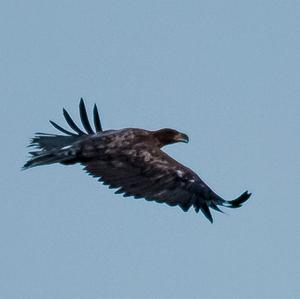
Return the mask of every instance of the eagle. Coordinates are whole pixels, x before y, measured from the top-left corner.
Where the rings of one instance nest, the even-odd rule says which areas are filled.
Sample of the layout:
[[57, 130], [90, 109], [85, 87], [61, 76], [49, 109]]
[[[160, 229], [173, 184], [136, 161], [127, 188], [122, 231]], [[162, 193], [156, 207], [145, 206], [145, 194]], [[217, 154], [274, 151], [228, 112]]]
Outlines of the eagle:
[[63, 108], [63, 114], [67, 123], [73, 131], [67, 130], [51, 120], [49, 121], [56, 129], [65, 135], [59, 134], [36, 133], [29, 146], [35, 149], [29, 153], [31, 157], [22, 168], [26, 169], [37, 166], [58, 163], [65, 165], [79, 163], [84, 166], [85, 171], [112, 189], [116, 189], [115, 194], [121, 194], [125, 197], [143, 198], [147, 200], [179, 207], [186, 213], [192, 206], [197, 214], [201, 209], [201, 211], [212, 224], [213, 220], [210, 209], [222, 212], [219, 207], [239, 208], [252, 195], [246, 191], [234, 200], [225, 200], [214, 192], [194, 171], [178, 162], [163, 151], [161, 147], [179, 142], [187, 143], [190, 139], [187, 135], [174, 129], [166, 128], [154, 131], [137, 128], [127, 128], [115, 130], [103, 130], [100, 120], [97, 105], [94, 105], [93, 112], [94, 130], [89, 121], [84, 101], [81, 97], [79, 105], [80, 117], [84, 130], [77, 126], [67, 111]]

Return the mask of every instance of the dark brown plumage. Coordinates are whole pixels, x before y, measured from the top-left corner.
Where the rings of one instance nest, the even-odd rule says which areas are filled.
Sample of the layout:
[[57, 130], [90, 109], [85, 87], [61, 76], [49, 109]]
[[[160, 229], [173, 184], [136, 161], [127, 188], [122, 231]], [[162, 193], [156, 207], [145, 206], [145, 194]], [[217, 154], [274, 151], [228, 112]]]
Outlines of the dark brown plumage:
[[36, 166], [57, 163], [67, 165], [77, 163], [81, 163], [86, 171], [111, 188], [117, 188], [116, 193], [123, 193], [123, 196], [132, 196], [173, 206], [177, 205], [181, 207], [183, 211], [188, 211], [192, 205], [197, 213], [201, 210], [208, 220], [214, 222], [209, 208], [220, 211], [219, 206], [234, 208], [239, 207], [252, 195], [246, 191], [239, 197], [231, 201], [224, 200], [213, 191], [190, 169], [175, 160], [161, 150], [162, 146], [178, 142], [188, 142], [188, 136], [173, 129], [163, 129], [156, 131], [151, 131], [134, 128], [129, 128], [117, 130], [109, 130], [103, 131], [96, 104], [93, 111], [95, 131], [91, 128], [83, 100], [81, 99], [79, 107], [81, 120], [86, 133], [78, 127], [64, 108], [63, 112], [64, 117], [74, 133], [63, 128], [52, 121], [49, 122], [57, 129], [67, 135], [59, 135], [39, 133], [32, 139], [31, 145], [38, 149], [30, 153], [32, 158], [22, 167], [25, 169]]

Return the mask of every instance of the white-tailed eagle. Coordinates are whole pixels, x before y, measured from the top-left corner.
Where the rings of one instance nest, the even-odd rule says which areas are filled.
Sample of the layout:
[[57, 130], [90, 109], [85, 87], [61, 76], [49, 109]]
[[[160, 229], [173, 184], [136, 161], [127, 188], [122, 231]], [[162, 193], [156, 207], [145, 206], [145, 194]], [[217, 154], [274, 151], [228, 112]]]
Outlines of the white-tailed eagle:
[[63, 113], [69, 126], [74, 132], [68, 131], [52, 121], [49, 122], [64, 135], [37, 133], [29, 145], [36, 147], [35, 151], [30, 152], [31, 156], [29, 161], [24, 165], [24, 169], [36, 166], [57, 163], [68, 165], [78, 163], [82, 164], [87, 172], [111, 188], [117, 188], [116, 193], [122, 193], [124, 197], [131, 196], [174, 206], [178, 205], [183, 211], [188, 211], [192, 206], [197, 213], [201, 210], [210, 222], [214, 222], [209, 208], [220, 211], [219, 206], [223, 206], [231, 208], [238, 208], [250, 197], [251, 193], [245, 192], [237, 198], [231, 201], [225, 200], [216, 194], [207, 184], [203, 182], [197, 174], [187, 167], [179, 163], [164, 152], [161, 148], [166, 145], [181, 142], [187, 143], [189, 139], [186, 134], [168, 128], [152, 131], [136, 128], [127, 128], [116, 130], [104, 130], [103, 131], [96, 104], [93, 111], [94, 126], [95, 130], [91, 127], [83, 100], [81, 99], [79, 107], [80, 115], [84, 131], [77, 126], [64, 108]]

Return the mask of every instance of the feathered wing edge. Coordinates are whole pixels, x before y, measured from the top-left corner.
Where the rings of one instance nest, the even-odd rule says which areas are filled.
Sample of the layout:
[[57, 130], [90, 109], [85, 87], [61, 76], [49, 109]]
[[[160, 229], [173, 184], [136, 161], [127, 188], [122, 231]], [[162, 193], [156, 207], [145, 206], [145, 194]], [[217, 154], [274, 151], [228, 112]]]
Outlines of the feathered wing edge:
[[248, 200], [252, 194], [247, 191], [246, 191], [237, 198], [233, 200], [229, 201], [224, 201], [223, 206], [233, 208], [238, 208], [242, 206], [242, 204]]
[[241, 207], [243, 203], [247, 201], [250, 197], [251, 195], [252, 194], [247, 191], [243, 192], [240, 196], [233, 200], [225, 200], [216, 194], [213, 194], [212, 199], [210, 200], [205, 201], [199, 200], [201, 201], [196, 201], [193, 205], [197, 213], [198, 213], [200, 209], [202, 212], [208, 220], [212, 223], [213, 223], [213, 218], [212, 216], [209, 208], [211, 208], [219, 212], [223, 213], [223, 211], [217, 206], [223, 206], [229, 208], [237, 208]]
[[66, 121], [72, 130], [73, 129], [76, 133], [71, 132], [63, 128], [54, 122], [50, 120], [50, 123], [58, 130], [70, 136], [74, 136], [92, 134], [99, 133], [103, 131], [98, 111], [97, 105], [95, 103], [93, 110], [93, 117], [95, 129], [95, 132], [92, 128], [89, 121], [87, 114], [86, 109], [83, 98], [81, 98], [79, 105], [80, 118], [83, 126], [86, 132], [86, 133], [79, 128], [75, 123], [69, 114], [64, 108], [63, 110], [63, 114]]

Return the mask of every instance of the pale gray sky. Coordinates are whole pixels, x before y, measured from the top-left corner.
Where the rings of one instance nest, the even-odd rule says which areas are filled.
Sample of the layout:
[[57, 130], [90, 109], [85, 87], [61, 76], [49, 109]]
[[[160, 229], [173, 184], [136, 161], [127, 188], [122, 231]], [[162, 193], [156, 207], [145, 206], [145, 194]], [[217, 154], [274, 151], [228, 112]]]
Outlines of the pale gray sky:
[[[299, 298], [300, 290], [300, 228], [299, 221], [300, 199], [299, 121], [300, 97], [300, 1], [167, 1], [3, 1], [0, 5], [0, 64], [2, 167], [0, 214], [0, 297], [8, 299], [151, 298], [198, 298], [215, 299]], [[171, 127], [188, 133], [191, 143], [168, 146], [167, 152], [181, 162], [193, 169], [219, 194], [230, 200], [247, 189], [254, 194], [241, 210], [227, 210], [227, 215], [214, 213], [215, 224], [211, 225], [202, 215], [141, 200], [124, 199], [86, 175], [79, 166], [66, 167], [55, 165], [20, 172], [21, 167], [27, 158], [27, 145], [34, 132], [56, 132], [47, 121], [51, 119], [63, 125], [62, 107], [66, 107], [78, 121], [78, 101], [83, 96], [90, 111], [94, 102], [98, 104], [104, 128], [141, 127], [148, 129]]]

